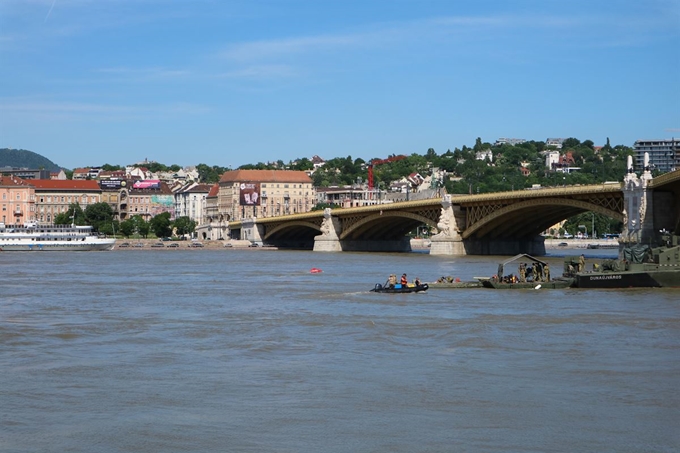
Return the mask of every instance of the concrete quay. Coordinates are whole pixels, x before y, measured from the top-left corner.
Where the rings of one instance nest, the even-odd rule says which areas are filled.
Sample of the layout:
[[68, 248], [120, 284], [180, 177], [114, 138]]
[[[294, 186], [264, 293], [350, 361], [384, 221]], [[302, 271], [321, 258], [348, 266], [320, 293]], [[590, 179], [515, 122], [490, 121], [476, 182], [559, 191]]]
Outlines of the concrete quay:
[[[545, 239], [545, 249], [570, 248], [587, 248], [589, 244], [595, 244], [607, 248], [618, 248], [619, 244], [617, 239]], [[566, 246], [559, 244], [566, 244]]]

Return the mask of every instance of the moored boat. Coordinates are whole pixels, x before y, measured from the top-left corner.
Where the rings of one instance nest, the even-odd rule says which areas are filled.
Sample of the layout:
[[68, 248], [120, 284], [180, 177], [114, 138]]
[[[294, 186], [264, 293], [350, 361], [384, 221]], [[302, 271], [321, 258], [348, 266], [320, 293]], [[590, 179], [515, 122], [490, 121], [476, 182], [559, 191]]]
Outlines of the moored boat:
[[[553, 279], [550, 275], [550, 268], [548, 263], [527, 254], [519, 254], [499, 264], [497, 274], [487, 279], [480, 280], [482, 285], [486, 288], [501, 289], [538, 289], [542, 288], [551, 289], [567, 288], [573, 284], [573, 279], [566, 277]], [[506, 267], [515, 261], [520, 261], [518, 268], [518, 276], [513, 273], [505, 274]]]
[[503, 282], [492, 279], [482, 281], [482, 285], [487, 288], [500, 289], [558, 289], [570, 287], [573, 283], [573, 279], [556, 279], [546, 282]]
[[399, 284], [393, 285], [384, 285], [377, 283], [374, 288], [370, 290], [371, 292], [388, 293], [409, 293], [425, 291], [430, 287], [426, 282], [418, 285], [413, 284], [403, 285]]
[[474, 288], [481, 288], [483, 285], [481, 280], [477, 280], [475, 281], [465, 281], [443, 282], [433, 282], [429, 284], [429, 289], [453, 289], [457, 288], [461, 289]]
[[111, 250], [115, 244], [115, 239], [97, 235], [90, 226], [66, 225], [40, 225], [36, 223], [28, 223], [24, 225], [6, 225], [0, 222], [0, 251], [78, 251]]
[[623, 248], [622, 260], [605, 260], [600, 263], [594, 263], [592, 271], [585, 271], [585, 265], [578, 266], [576, 259], [572, 257], [565, 260], [565, 276], [573, 278], [575, 287], [584, 288], [621, 288], [644, 287], [680, 287], [680, 237], [664, 232], [661, 246], [653, 248], [647, 245], [637, 244]]

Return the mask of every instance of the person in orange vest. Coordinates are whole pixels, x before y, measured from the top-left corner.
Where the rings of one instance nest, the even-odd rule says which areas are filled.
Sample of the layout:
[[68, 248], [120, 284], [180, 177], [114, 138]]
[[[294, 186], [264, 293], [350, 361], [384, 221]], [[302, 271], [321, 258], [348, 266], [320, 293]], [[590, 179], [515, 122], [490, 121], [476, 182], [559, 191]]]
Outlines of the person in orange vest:
[[402, 286], [406, 286], [408, 285], [407, 274], [403, 273], [405, 274], [402, 274], [400, 282]]

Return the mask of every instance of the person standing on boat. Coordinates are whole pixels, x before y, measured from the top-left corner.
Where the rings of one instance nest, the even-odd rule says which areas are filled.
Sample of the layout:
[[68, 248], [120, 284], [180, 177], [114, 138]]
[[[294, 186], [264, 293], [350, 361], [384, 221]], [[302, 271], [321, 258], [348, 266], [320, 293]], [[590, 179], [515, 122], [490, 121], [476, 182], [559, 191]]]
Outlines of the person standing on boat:
[[519, 281], [522, 283], [526, 282], [526, 263], [520, 263], [519, 268]]
[[534, 268], [534, 282], [538, 282], [542, 281], [543, 273], [543, 266], [539, 263], [535, 263]]
[[585, 258], [583, 254], [581, 254], [579, 258], [579, 263], [578, 272], [583, 272], [585, 269]]
[[402, 286], [406, 286], [408, 285], [407, 274], [403, 273], [405, 274], [402, 274], [400, 282]]
[[544, 271], [544, 277], [546, 282], [550, 282], [550, 268], [548, 263], [547, 262], [544, 266], [543, 273]]
[[397, 279], [396, 274], [390, 274], [389, 278], [388, 279], [388, 285], [390, 288], [394, 288], [397, 283]]
[[420, 277], [416, 277], [414, 282], [416, 286], [420, 286], [422, 284], [419, 278]]

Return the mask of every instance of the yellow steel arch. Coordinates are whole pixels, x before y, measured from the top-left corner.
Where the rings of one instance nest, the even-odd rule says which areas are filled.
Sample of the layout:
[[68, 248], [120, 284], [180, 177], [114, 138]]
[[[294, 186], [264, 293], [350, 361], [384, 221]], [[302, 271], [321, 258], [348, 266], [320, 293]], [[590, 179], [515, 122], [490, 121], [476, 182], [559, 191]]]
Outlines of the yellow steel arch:
[[379, 221], [383, 221], [395, 217], [413, 219], [419, 223], [423, 223], [436, 228], [436, 222], [424, 216], [412, 212], [398, 211], [385, 211], [382, 213], [376, 213], [361, 219], [352, 225], [346, 230], [342, 231], [340, 238], [341, 240], [346, 238], [351, 234], [357, 230], [368, 224]]
[[310, 222], [300, 221], [291, 221], [293, 222], [288, 222], [278, 225], [272, 229], [267, 231], [263, 239], [268, 239], [279, 232], [284, 230], [288, 230], [295, 227], [300, 227], [309, 228], [320, 232], [320, 226]]
[[523, 209], [528, 208], [536, 208], [537, 214], [540, 214], [540, 208], [543, 206], [555, 206], [557, 205], [581, 209], [584, 211], [590, 211], [602, 214], [620, 221], [624, 220], [622, 213], [585, 201], [572, 199], [554, 198], [544, 198], [540, 199], [528, 200], [515, 203], [496, 210], [478, 221], [472, 225], [468, 225], [461, 236], [466, 239], [485, 226], [498, 219]]

